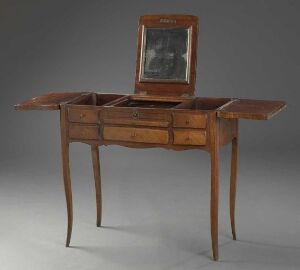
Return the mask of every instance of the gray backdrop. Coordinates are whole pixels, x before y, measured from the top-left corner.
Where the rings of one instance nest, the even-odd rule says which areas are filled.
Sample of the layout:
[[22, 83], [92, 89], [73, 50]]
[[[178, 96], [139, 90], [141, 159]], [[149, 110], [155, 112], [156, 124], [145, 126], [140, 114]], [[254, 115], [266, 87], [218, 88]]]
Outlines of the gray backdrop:
[[[202, 268], [221, 269], [295, 269], [300, 267], [299, 252], [300, 248], [299, 157], [299, 94], [300, 2], [295, 0], [218, 1], [214, 0], [200, 1], [114, 1], [74, 1], [0, 0], [0, 92], [1, 148], [0, 165], [0, 269], [196, 269]], [[202, 96], [265, 99], [281, 99], [287, 101], [289, 107], [270, 121], [240, 121], [240, 156], [237, 227], [239, 242], [230, 241], [227, 200], [230, 147], [226, 147], [221, 151], [220, 250], [221, 263], [211, 263], [210, 256], [209, 214], [209, 159], [205, 152], [194, 151], [176, 152], [158, 149], [136, 150], [118, 147], [101, 148], [101, 158], [104, 199], [104, 212], [103, 223], [107, 228], [96, 229], [94, 197], [89, 148], [85, 145], [74, 144], [71, 148], [75, 215], [72, 243], [77, 249], [64, 249], [66, 214], [60, 164], [59, 112], [15, 112], [12, 105], [25, 99], [51, 91], [96, 90], [100, 92], [133, 93], [138, 19], [141, 14], [180, 13], [197, 15], [200, 19], [196, 96]]]

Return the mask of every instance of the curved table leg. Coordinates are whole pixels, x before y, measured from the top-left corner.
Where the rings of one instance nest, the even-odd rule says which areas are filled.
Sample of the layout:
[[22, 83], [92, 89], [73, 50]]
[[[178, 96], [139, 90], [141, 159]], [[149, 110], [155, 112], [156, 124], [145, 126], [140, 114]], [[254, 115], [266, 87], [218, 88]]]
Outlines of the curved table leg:
[[234, 240], [236, 240], [235, 218], [235, 212], [236, 192], [237, 172], [238, 152], [238, 139], [237, 137], [232, 140], [232, 145], [231, 162], [231, 166], [230, 185], [230, 216], [232, 235]]
[[96, 221], [97, 227], [99, 227], [101, 226], [102, 213], [102, 203], [101, 184], [101, 178], [100, 167], [99, 150], [97, 145], [92, 145], [91, 147], [92, 159], [94, 176], [95, 184], [96, 195], [97, 223]]
[[61, 138], [62, 163], [63, 176], [65, 192], [66, 201], [67, 207], [67, 211], [68, 223], [67, 230], [66, 247], [69, 247], [72, 232], [73, 218], [72, 192], [71, 183], [70, 171], [69, 162], [69, 143], [67, 139], [66, 124], [66, 112], [65, 105], [61, 105], [60, 116]]
[[68, 223], [67, 230], [66, 247], [69, 247], [72, 232], [73, 216], [72, 196], [71, 181], [70, 175], [69, 160], [69, 144], [67, 143], [63, 143], [62, 141], [62, 156], [63, 172], [64, 184], [66, 200], [67, 208]]
[[219, 256], [218, 251], [218, 214], [219, 192], [219, 139], [218, 120], [214, 118], [211, 121], [211, 130], [210, 128], [211, 136], [211, 148], [210, 152], [211, 164], [211, 198], [210, 205], [211, 227], [211, 236], [212, 246], [213, 258], [216, 262]]
[[213, 256], [214, 260], [218, 260], [218, 216], [219, 186], [219, 181], [218, 177], [219, 177], [218, 157], [218, 153], [212, 153], [211, 156], [211, 209], [211, 236], [212, 244]]

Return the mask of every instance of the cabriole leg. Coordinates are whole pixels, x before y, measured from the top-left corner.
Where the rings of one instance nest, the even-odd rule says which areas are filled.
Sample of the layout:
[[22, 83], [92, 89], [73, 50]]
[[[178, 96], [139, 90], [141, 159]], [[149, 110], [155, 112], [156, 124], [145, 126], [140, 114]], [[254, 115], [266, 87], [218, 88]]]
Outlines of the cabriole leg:
[[218, 153], [219, 152], [215, 151], [211, 153], [211, 206], [210, 204], [211, 210], [210, 208], [211, 216], [211, 239], [212, 243], [213, 259], [217, 261], [218, 259], [218, 212], [219, 190], [219, 174], [218, 157]]
[[96, 220], [97, 227], [100, 227], [101, 225], [102, 213], [102, 203], [101, 184], [101, 176], [100, 167], [99, 150], [97, 145], [93, 145], [91, 146], [92, 158], [93, 168], [95, 184], [96, 196], [96, 204], [97, 218], [97, 222]]
[[67, 139], [67, 133], [66, 110], [65, 105], [61, 105], [60, 115], [61, 137], [62, 164], [63, 176], [65, 192], [66, 201], [67, 207], [67, 211], [68, 223], [67, 230], [66, 247], [69, 247], [72, 232], [73, 218], [72, 192], [71, 183], [70, 171], [69, 162], [69, 143]]
[[236, 240], [235, 218], [235, 212], [236, 192], [237, 175], [238, 151], [238, 139], [237, 137], [232, 140], [232, 147], [231, 162], [231, 166], [230, 185], [230, 216], [232, 235], [234, 240]]
[[218, 249], [218, 214], [219, 192], [219, 124], [218, 120], [214, 115], [210, 115], [210, 129], [211, 143], [210, 147], [211, 169], [211, 199], [210, 203], [211, 225], [211, 237], [212, 245], [213, 259], [217, 261], [219, 256]]
[[71, 181], [70, 175], [69, 160], [69, 144], [65, 143], [67, 144], [62, 143], [62, 158], [63, 172], [64, 184], [66, 200], [67, 208], [68, 223], [67, 230], [66, 247], [69, 247], [72, 232], [73, 216], [72, 196]]

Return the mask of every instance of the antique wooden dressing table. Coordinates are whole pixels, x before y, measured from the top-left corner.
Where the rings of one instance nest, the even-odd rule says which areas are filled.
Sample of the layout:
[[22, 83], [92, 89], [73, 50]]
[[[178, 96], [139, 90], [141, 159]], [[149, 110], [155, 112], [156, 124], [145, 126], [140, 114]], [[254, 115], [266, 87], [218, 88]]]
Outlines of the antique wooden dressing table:
[[158, 147], [177, 150], [199, 149], [207, 151], [211, 158], [211, 235], [213, 256], [214, 260], [218, 260], [218, 219], [219, 173], [219, 150], [221, 146], [232, 143], [231, 171], [230, 182], [230, 216], [233, 239], [236, 239], [235, 224], [235, 205], [238, 151], [238, 119], [247, 119], [264, 120], [269, 119], [285, 107], [285, 102], [281, 101], [257, 100], [230, 98], [207, 98], [194, 96], [196, 75], [198, 21], [197, 17], [188, 15], [154, 15], [141, 17], [139, 23], [135, 86], [135, 93], [127, 95], [92, 92], [50, 93], [27, 100], [14, 106], [18, 110], [60, 110], [62, 161], [64, 183], [68, 217], [66, 245], [68, 247], [70, 243], [73, 219], [71, 182], [69, 164], [69, 143], [74, 142], [82, 142], [91, 146], [96, 193], [97, 217], [97, 226], [101, 225], [102, 204], [100, 168], [98, 147], [102, 145], [118, 145], [137, 148]]

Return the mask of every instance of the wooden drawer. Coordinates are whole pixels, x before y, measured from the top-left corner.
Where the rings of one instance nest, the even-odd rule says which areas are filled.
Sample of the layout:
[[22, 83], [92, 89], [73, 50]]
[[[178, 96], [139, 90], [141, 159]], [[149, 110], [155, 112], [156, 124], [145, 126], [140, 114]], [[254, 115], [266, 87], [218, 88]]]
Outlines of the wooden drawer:
[[174, 130], [174, 140], [173, 144], [180, 145], [205, 145], [206, 143], [206, 131], [204, 130]]
[[174, 113], [173, 116], [173, 126], [176, 127], [198, 128], [206, 128], [207, 116], [206, 114], [201, 114], [181, 113]]
[[120, 127], [110, 126], [105, 126], [103, 132], [103, 136], [105, 140], [123, 141], [132, 142], [148, 143], [167, 144], [169, 140], [168, 130], [155, 129], [145, 128]]
[[69, 137], [72, 139], [80, 139], [91, 140], [95, 140], [99, 139], [99, 127], [96, 125], [79, 125], [71, 124], [69, 127]]
[[98, 123], [98, 110], [77, 109], [70, 108], [68, 110], [68, 119], [70, 122], [89, 123]]
[[121, 125], [131, 125], [144, 126], [163, 127], [167, 127], [171, 120], [171, 115], [166, 113], [160, 113], [153, 111], [149, 111], [136, 108], [134, 109], [130, 108], [110, 108], [112, 109], [107, 109], [103, 112], [102, 116], [104, 124]]

